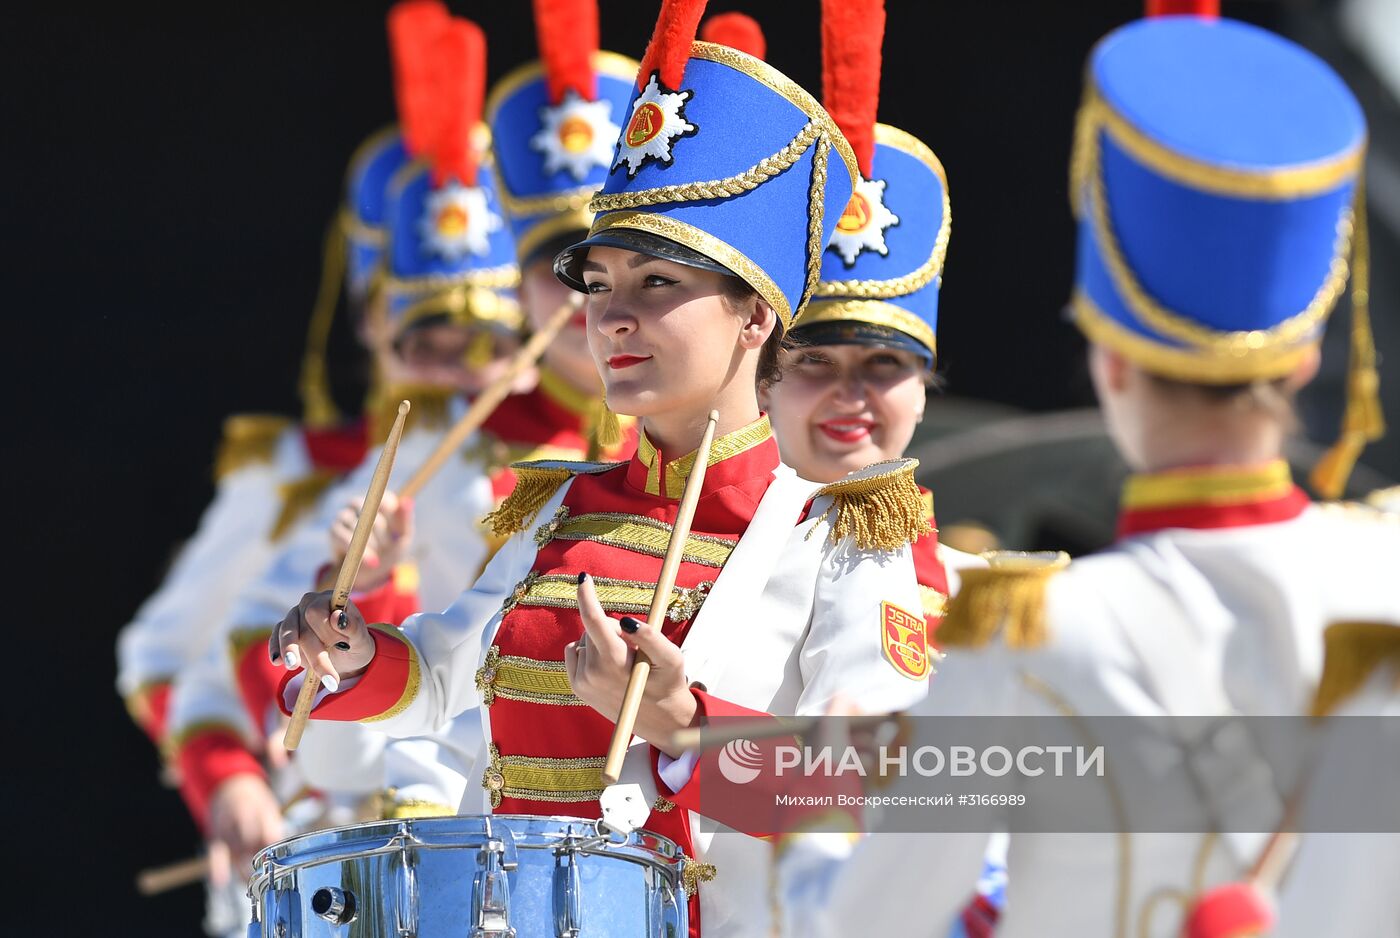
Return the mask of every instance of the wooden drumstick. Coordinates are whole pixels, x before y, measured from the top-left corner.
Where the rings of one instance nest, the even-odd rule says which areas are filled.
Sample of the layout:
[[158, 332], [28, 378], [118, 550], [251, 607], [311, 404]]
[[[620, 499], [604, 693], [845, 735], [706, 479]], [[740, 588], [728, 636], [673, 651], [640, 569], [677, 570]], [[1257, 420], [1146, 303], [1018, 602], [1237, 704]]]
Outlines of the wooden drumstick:
[[[711, 411], [686, 483], [648, 614], [647, 624], [650, 629], [659, 629], [665, 617], [703, 483], [719, 415], [717, 411]], [[636, 656], [613, 733], [602, 775], [605, 784], [610, 785], [618, 781], [628, 746], [630, 742], [651, 666], [650, 662], [640, 651]]]
[[478, 395], [469, 409], [446, 434], [433, 452], [423, 463], [399, 492], [400, 497], [414, 497], [441, 467], [486, 420], [510, 393], [514, 382], [521, 372], [538, 361], [550, 343], [578, 310], [577, 303], [569, 302], [561, 306], [552, 319], [519, 350], [502, 374]]
[[[680, 750], [700, 750], [718, 747], [736, 740], [758, 740], [810, 734], [816, 730], [825, 716], [814, 715], [800, 717], [726, 721], [725, 725], [683, 729], [672, 734], [671, 745]], [[875, 728], [898, 719], [898, 713], [839, 716], [850, 730]]]
[[[396, 418], [379, 458], [334, 587], [329, 621], [334, 622], [339, 611], [344, 610], [348, 602], [389, 477], [410, 406], [409, 401], [405, 400], [399, 404]], [[306, 725], [320, 681], [310, 655], [304, 655], [305, 679], [297, 698], [293, 713], [284, 734], [283, 745], [286, 750], [295, 750], [298, 746]]]
[[139, 872], [136, 878], [136, 887], [139, 894], [146, 897], [157, 895], [180, 887], [198, 882], [206, 878], [209, 871], [209, 861], [205, 856], [190, 858], [163, 866], [145, 869]]

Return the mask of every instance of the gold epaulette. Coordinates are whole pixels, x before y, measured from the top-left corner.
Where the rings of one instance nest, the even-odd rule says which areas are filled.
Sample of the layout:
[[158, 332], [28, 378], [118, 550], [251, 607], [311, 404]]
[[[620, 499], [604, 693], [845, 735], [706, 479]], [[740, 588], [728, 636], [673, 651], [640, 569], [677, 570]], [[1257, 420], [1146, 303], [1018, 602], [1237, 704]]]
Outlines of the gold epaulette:
[[1329, 625], [1324, 632], [1324, 667], [1314, 698], [1312, 716], [1326, 716], [1365, 685], [1379, 667], [1388, 666], [1400, 673], [1400, 625], [1368, 622], [1342, 622]]
[[220, 480], [247, 465], [260, 462], [271, 462], [275, 454], [279, 437], [294, 424], [290, 418], [275, 415], [253, 414], [237, 414], [224, 419], [223, 436], [217, 452], [215, 463], [215, 479]]
[[281, 500], [281, 507], [268, 536], [270, 541], [275, 542], [281, 539], [294, 525], [303, 516], [316, 506], [322, 495], [341, 477], [334, 473], [322, 470], [313, 470], [306, 475], [280, 484], [278, 489]]
[[1033, 648], [1044, 644], [1049, 637], [1045, 613], [1045, 589], [1050, 578], [1069, 565], [1069, 555], [1063, 552], [992, 551], [981, 554], [990, 564], [985, 568], [966, 568], [959, 570], [961, 585], [937, 631], [936, 640], [944, 647], [981, 647], [1000, 631], [1008, 648]]
[[914, 471], [918, 464], [917, 459], [903, 458], [874, 463], [818, 490], [815, 497], [830, 496], [833, 502], [817, 520], [834, 515], [828, 540], [835, 544], [849, 537], [863, 550], [896, 550], [927, 534], [931, 529], [924, 497], [914, 481]]
[[494, 536], [508, 537], [525, 528], [565, 482], [577, 475], [603, 473], [626, 463], [619, 462], [591, 462], [556, 460], [536, 460], [512, 464], [511, 468], [516, 477], [515, 489], [483, 521]]
[[397, 409], [402, 400], [409, 400], [412, 406], [405, 420], [404, 434], [421, 429], [444, 429], [450, 425], [453, 401], [461, 394], [455, 389], [430, 385], [393, 385], [387, 388], [373, 390], [365, 409], [369, 425], [367, 438], [376, 446], [385, 439], [397, 416]]

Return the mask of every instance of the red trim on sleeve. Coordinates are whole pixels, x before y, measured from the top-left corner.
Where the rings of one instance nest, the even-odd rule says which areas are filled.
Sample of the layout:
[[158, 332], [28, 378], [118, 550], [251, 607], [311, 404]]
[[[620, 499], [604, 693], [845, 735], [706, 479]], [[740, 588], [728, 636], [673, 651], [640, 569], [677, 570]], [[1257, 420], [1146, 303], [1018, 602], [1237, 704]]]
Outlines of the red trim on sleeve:
[[418, 611], [421, 607], [416, 590], [400, 588], [398, 576], [391, 576], [385, 583], [371, 591], [353, 595], [353, 602], [366, 622], [391, 624], [397, 626], [405, 619]]
[[142, 698], [136, 714], [138, 725], [157, 746], [164, 740], [168, 724], [168, 715], [171, 690], [171, 684], [167, 682], [150, 686], [139, 692]]
[[246, 710], [257, 732], [264, 732], [269, 711], [273, 704], [284, 673], [285, 669], [269, 660], [266, 640], [252, 642], [245, 647], [235, 665], [236, 678], [240, 695]]
[[[376, 647], [375, 656], [354, 687], [338, 693], [329, 695], [312, 709], [312, 718], [353, 722], [383, 717], [416, 694], [420, 671], [413, 647], [392, 628], [372, 627], [370, 633]], [[276, 695], [277, 703], [284, 714], [290, 716], [291, 712], [286, 703], [287, 685], [294, 676], [301, 673], [301, 669], [284, 675]]]
[[265, 779], [265, 772], [256, 756], [248, 750], [241, 738], [230, 728], [218, 727], [199, 732], [182, 745], [176, 758], [181, 778], [180, 793], [194, 819], [203, 831], [207, 831], [209, 806], [213, 795], [224, 781], [236, 775], [251, 774]]

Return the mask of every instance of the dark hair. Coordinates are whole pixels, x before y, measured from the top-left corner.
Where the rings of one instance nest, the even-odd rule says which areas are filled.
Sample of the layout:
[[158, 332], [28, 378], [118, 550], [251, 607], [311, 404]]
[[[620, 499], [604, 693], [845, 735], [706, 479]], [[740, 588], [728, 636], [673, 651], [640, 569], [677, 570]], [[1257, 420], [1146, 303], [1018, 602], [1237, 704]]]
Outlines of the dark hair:
[[[758, 387], [770, 386], [782, 378], [780, 354], [784, 341], [784, 331], [780, 322], [767, 339], [761, 349], [756, 372], [756, 383]], [[722, 277], [722, 297], [727, 307], [736, 314], [745, 314], [745, 305], [757, 296], [757, 291], [745, 281], [735, 275]]]

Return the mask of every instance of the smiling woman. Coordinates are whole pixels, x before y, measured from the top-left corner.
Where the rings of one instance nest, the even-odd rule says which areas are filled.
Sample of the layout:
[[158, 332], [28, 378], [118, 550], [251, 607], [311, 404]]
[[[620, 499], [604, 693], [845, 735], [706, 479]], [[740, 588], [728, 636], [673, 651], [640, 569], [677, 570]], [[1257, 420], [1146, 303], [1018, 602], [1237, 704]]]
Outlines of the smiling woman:
[[[698, 934], [701, 917], [722, 932], [736, 914], [766, 934], [769, 847], [744, 833], [701, 831], [694, 812], [755, 833], [754, 799], [774, 804], [761, 784], [739, 789], [673, 744], [674, 732], [718, 717], [824, 713], [837, 697], [868, 711], [899, 709], [923, 697], [932, 661], [909, 544], [929, 529], [910, 460], [886, 461], [829, 485], [803, 480], [781, 462], [769, 422], [759, 409], [757, 381], [772, 378], [782, 336], [815, 289], [824, 246], [853, 191], [855, 164], [844, 138], [817, 101], [764, 63], [725, 47], [689, 41], [700, 13], [696, 4], [668, 3], [636, 82], [625, 136], [656, 94], [671, 102], [690, 130], [615, 166], [593, 207], [601, 212], [588, 237], [559, 253], [554, 269], [562, 282], [586, 295], [586, 338], [613, 410], [639, 419], [636, 455], [624, 463], [533, 462], [516, 464], [517, 489], [489, 519], [505, 543], [476, 583], [442, 614], [415, 616], [399, 631], [368, 628], [353, 604], [333, 628], [325, 595], [310, 594], [280, 628], [280, 651], [327, 652], [344, 688], [321, 699], [312, 717], [370, 721], [393, 736], [418, 733], [473, 707], [481, 714], [484, 807], [502, 813], [600, 817], [601, 767], [634, 657], [644, 653], [652, 665], [621, 780], [639, 785], [652, 811], [644, 826], [677, 842], [686, 854], [691, 931]], [[721, 414], [662, 626], [637, 624], [650, 603], [709, 411]]]

